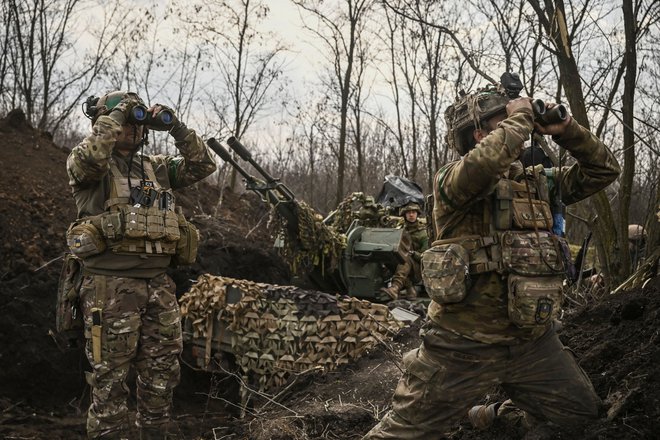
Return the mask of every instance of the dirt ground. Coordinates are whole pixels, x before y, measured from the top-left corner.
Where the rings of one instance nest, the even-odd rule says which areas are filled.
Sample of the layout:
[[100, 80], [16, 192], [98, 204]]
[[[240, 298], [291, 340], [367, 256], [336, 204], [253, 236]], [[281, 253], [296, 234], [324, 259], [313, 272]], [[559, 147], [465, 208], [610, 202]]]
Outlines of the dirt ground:
[[[65, 173], [66, 150], [54, 145], [49, 137], [30, 128], [18, 112], [0, 120], [0, 232], [4, 238], [0, 251], [0, 439], [83, 439], [88, 390], [82, 376], [89, 367], [80, 349], [63, 350], [49, 332], [54, 328], [55, 291], [65, 244], [64, 232], [76, 215]], [[181, 439], [359, 439], [387, 411], [400, 371], [401, 354], [419, 344], [417, 325], [403, 330], [392, 342], [381, 345], [356, 362], [332, 373], [301, 376], [279, 395], [255, 397], [244, 418], [239, 418], [235, 404], [236, 384], [231, 378], [183, 367], [182, 382], [175, 392], [175, 429]], [[570, 309], [563, 320], [562, 341], [573, 349], [605, 404], [601, 416], [580, 430], [543, 426], [527, 431], [513, 424], [498, 421], [489, 431], [475, 432], [464, 420], [448, 437], [454, 439], [660, 439], [660, 384], [658, 376], [660, 360], [660, 278], [654, 278], [642, 289], [592, 301], [587, 305]], [[210, 182], [184, 190], [178, 199], [203, 233], [198, 263], [186, 269], [171, 272], [182, 293], [201, 272], [273, 283], [284, 284], [290, 275], [283, 261], [271, 249], [267, 228], [268, 211], [254, 195], [226, 195], [219, 207], [220, 190]], [[483, 402], [501, 397], [495, 388]]]

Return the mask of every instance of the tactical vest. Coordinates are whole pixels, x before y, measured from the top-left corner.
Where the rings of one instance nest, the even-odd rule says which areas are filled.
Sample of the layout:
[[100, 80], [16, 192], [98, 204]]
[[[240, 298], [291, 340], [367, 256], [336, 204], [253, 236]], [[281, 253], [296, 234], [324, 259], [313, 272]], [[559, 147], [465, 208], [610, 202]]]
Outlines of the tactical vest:
[[[67, 240], [72, 253], [82, 259], [101, 253], [108, 249], [117, 254], [167, 255], [176, 256], [179, 264], [189, 264], [195, 261], [198, 239], [198, 232], [194, 226], [186, 220], [180, 208], [175, 209], [175, 197], [171, 189], [162, 188], [156, 177], [151, 163], [146, 156], [143, 163], [144, 173], [149, 180], [140, 187], [130, 189], [127, 177], [120, 172], [114, 160], [110, 160], [110, 197], [105, 201], [105, 213], [80, 219], [72, 224], [67, 233]], [[131, 189], [140, 197], [136, 204], [136, 197], [131, 198]]]
[[505, 277], [508, 287], [508, 309], [510, 321], [521, 327], [545, 324], [559, 313], [561, 308], [563, 278], [565, 270], [564, 252], [565, 240], [552, 233], [552, 215], [550, 204], [548, 181], [541, 168], [527, 169], [521, 181], [504, 178], [499, 181], [490, 195], [465, 209], [443, 217], [434, 212], [434, 219], [440, 237], [422, 257], [422, 273], [427, 292], [432, 299], [441, 304], [458, 303], [464, 299], [471, 286], [472, 276], [495, 271]]

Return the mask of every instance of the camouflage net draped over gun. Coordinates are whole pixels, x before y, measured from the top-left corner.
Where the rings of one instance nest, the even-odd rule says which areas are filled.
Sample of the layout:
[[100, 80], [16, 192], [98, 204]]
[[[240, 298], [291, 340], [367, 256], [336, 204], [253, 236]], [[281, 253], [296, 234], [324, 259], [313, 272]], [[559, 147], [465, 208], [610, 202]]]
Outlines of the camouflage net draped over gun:
[[[380, 341], [390, 339], [403, 325], [391, 315], [387, 306], [345, 296], [334, 296], [287, 286], [269, 285], [205, 274], [199, 277], [195, 285], [180, 300], [186, 328], [192, 331], [192, 338], [204, 343], [205, 368], [211, 361], [211, 346], [221, 346], [233, 353], [244, 374], [251, 372], [255, 374], [262, 390], [271, 390], [282, 386], [296, 373], [314, 370], [329, 371], [358, 357], [366, 350], [376, 345]], [[228, 291], [233, 288], [240, 290], [240, 300], [231, 304], [227, 303]]]
[[352, 222], [357, 219], [362, 226], [371, 227], [390, 227], [395, 228], [401, 226], [403, 218], [395, 216], [391, 216], [387, 209], [374, 201], [373, 197], [368, 196], [361, 192], [354, 192], [345, 198], [337, 207], [331, 216], [331, 220], [330, 225], [339, 231], [346, 233]]
[[279, 216], [275, 215], [273, 224], [279, 236], [284, 238], [284, 245], [282, 249], [282, 255], [289, 264], [293, 273], [299, 275], [305, 273], [315, 266], [321, 266], [321, 270], [332, 272], [338, 267], [342, 253], [346, 246], [346, 235], [324, 224], [322, 216], [304, 202], [297, 202], [296, 209], [298, 224], [297, 237], [287, 237], [285, 221]]

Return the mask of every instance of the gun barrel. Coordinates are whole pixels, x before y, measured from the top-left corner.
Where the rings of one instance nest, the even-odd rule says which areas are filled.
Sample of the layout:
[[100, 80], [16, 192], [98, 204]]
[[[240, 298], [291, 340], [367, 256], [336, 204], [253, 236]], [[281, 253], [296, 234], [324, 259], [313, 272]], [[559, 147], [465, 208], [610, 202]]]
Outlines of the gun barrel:
[[206, 143], [214, 152], [220, 156], [222, 160], [230, 164], [235, 169], [249, 182], [254, 182], [255, 178], [248, 173], [232, 158], [230, 153], [214, 138], [209, 138]]
[[252, 157], [250, 153], [236, 137], [232, 136], [227, 139], [227, 145], [229, 145], [231, 149], [237, 153], [239, 157], [244, 160], [250, 162], [252, 161]]
[[295, 197], [290, 189], [273, 177], [266, 171], [254, 160], [249, 152], [238, 139], [233, 136], [227, 139], [227, 143], [234, 152], [253, 166], [257, 171], [266, 181], [275, 190], [286, 200], [293, 201]]

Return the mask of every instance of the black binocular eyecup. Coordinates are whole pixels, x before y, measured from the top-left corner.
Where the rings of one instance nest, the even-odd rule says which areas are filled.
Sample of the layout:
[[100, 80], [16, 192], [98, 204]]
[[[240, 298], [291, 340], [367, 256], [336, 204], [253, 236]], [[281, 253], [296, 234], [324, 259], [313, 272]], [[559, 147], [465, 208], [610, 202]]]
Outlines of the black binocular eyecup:
[[566, 108], [563, 104], [558, 104], [548, 110], [544, 101], [540, 99], [537, 99], [532, 102], [533, 113], [534, 112], [535, 121], [544, 126], [561, 122], [567, 119], [568, 115], [568, 112]]
[[131, 109], [129, 117], [129, 122], [140, 125], [144, 125], [153, 128], [166, 128], [171, 127], [174, 121], [174, 115], [169, 109], [163, 109], [154, 116], [148, 110], [144, 105], [136, 105]]

